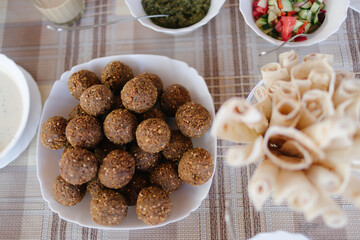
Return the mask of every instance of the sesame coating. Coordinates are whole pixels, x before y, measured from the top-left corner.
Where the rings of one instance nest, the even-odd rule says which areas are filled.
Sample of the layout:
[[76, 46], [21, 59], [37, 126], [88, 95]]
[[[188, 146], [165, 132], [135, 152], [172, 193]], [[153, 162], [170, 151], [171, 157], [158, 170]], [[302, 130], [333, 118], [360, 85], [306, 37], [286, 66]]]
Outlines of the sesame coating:
[[101, 183], [105, 186], [109, 188], [119, 189], [125, 186], [129, 183], [133, 176], [135, 172], [135, 161], [133, 157], [127, 152], [123, 150], [118, 149], [111, 152], [104, 158], [99, 170], [98, 176]]
[[79, 148], [68, 147], [61, 155], [59, 163], [59, 168], [61, 177], [66, 181], [74, 185], [80, 185], [89, 181], [95, 177], [97, 173], [98, 169], [98, 161], [95, 155], [91, 152], [85, 149]]
[[124, 107], [136, 113], [142, 113], [148, 110], [154, 106], [157, 100], [158, 92], [157, 94], [157, 89], [153, 84], [151, 80], [144, 78], [133, 78], [126, 83], [121, 91], [121, 97]]
[[119, 61], [114, 61], [109, 63], [108, 63], [104, 68], [101, 73], [101, 83], [109, 87], [112, 92], [116, 95], [118, 95], [125, 84], [128, 81], [134, 77], [132, 70], [128, 65]]
[[103, 136], [103, 132], [99, 121], [95, 117], [88, 115], [83, 115], [72, 119], [69, 123], [66, 128], [66, 137], [70, 144], [74, 147], [89, 148], [93, 148], [102, 140]]
[[74, 73], [69, 77], [68, 82], [68, 88], [70, 93], [74, 98], [79, 100], [79, 99], [81, 95], [85, 90], [93, 85], [98, 84], [100, 84], [100, 80], [95, 73], [92, 72], [87, 70], [81, 70], [79, 71]]
[[97, 176], [87, 183], [86, 188], [92, 198], [96, 197], [99, 192], [103, 189], [105, 189], [105, 187], [100, 181]]
[[149, 186], [149, 181], [148, 177], [145, 173], [141, 172], [136, 172], [131, 180], [124, 188], [120, 189], [121, 192], [125, 197], [129, 206], [133, 206], [136, 205], [137, 200], [139, 192], [144, 188], [148, 186]]
[[90, 213], [93, 220], [97, 223], [102, 225], [111, 226], [119, 224], [124, 220], [128, 212], [128, 208], [125, 197], [120, 193], [113, 190], [107, 189], [103, 189], [91, 200], [90, 207]]
[[212, 118], [209, 112], [206, 108], [199, 104], [194, 102], [188, 102], [179, 107], [176, 113], [175, 118], [175, 123], [178, 128], [181, 132], [184, 135], [191, 138], [197, 138], [202, 136], [208, 131], [211, 126]]
[[171, 193], [180, 188], [183, 183], [182, 179], [178, 176], [177, 165], [174, 163], [169, 162], [165, 162], [163, 163], [162, 163], [153, 170], [150, 175], [150, 180], [151, 184], [160, 186], [165, 192], [170, 193]]
[[127, 109], [116, 109], [109, 113], [105, 119], [104, 124], [104, 133], [107, 138], [112, 142], [116, 144], [124, 144], [130, 142], [135, 138], [135, 134], [136, 128], [138, 124], [136, 116]]
[[55, 200], [60, 204], [67, 207], [70, 207], [75, 205], [83, 199], [85, 195], [86, 191], [86, 186], [84, 185], [73, 185], [67, 182], [66, 182], [59, 174], [54, 181], [53, 185], [53, 189], [52, 193]]
[[68, 119], [70, 120], [78, 116], [81, 116], [88, 115], [81, 107], [79, 103], [78, 105], [77, 105], [70, 111]]
[[154, 153], [159, 152], [164, 149], [169, 142], [171, 133], [170, 129], [167, 123], [161, 119], [153, 118], [145, 120], [139, 124], [136, 130], [136, 138], [138, 146], [143, 150], [147, 152]]
[[186, 151], [192, 148], [193, 146], [191, 138], [185, 136], [178, 130], [172, 130], [171, 133], [171, 137], [169, 143], [162, 151], [162, 155], [168, 160], [170, 160], [174, 162], [178, 162]]
[[157, 89], [158, 95], [158, 97], [159, 99], [163, 91], [163, 85], [161, 80], [159, 76], [155, 74], [151, 73], [147, 73], [145, 72], [137, 75], [136, 78], [145, 78], [150, 80]]
[[136, 170], [143, 171], [150, 171], [156, 167], [160, 161], [160, 153], [152, 153], [146, 152], [139, 147], [136, 142], [133, 142], [130, 147], [129, 151], [132, 155], [134, 157], [136, 166]]
[[165, 116], [158, 108], [154, 107], [149, 110], [141, 114], [140, 116], [142, 120], [143, 121], [150, 118], [158, 118], [163, 120], [166, 121], [166, 117]]
[[198, 186], [203, 184], [207, 182], [211, 177], [213, 173], [214, 169], [214, 164], [212, 156], [209, 152], [202, 148], [194, 148], [185, 152], [179, 163], [178, 170], [179, 175], [182, 180], [187, 183], [194, 186]]
[[42, 143], [45, 147], [49, 149], [56, 150], [64, 148], [66, 146], [67, 142], [65, 131], [68, 121], [64, 118], [60, 116], [54, 116], [50, 118], [42, 125], [40, 135], [40, 139]]
[[189, 93], [187, 89], [183, 86], [179, 84], [174, 84], [169, 86], [164, 90], [164, 91], [161, 97], [160, 104], [161, 104], [161, 108], [164, 114], [170, 117], [174, 117], [177, 110], [180, 106], [187, 102], [191, 101], [191, 98]]
[[83, 92], [80, 97], [80, 105], [86, 113], [90, 114], [88, 115], [99, 116], [104, 115], [108, 113], [112, 108], [114, 100], [114, 96], [110, 89], [107, 86], [99, 84], [98, 85], [94, 85], [90, 87]]
[[172, 210], [172, 203], [170, 198], [168, 194], [163, 190], [159, 187], [155, 186], [148, 186], [150, 187], [143, 188], [140, 192], [138, 196], [136, 207], [136, 211], [139, 219], [145, 223], [151, 225], [156, 225], [166, 221]]

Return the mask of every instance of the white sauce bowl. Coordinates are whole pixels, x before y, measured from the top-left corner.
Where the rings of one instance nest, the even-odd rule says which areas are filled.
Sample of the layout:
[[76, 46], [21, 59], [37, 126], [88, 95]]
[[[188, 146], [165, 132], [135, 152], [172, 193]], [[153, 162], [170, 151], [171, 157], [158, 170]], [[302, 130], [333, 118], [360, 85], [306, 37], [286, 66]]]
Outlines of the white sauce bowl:
[[[149, 19], [139, 19], [138, 21], [144, 26], [152, 29], [156, 31], [171, 35], [183, 35], [194, 31], [202, 26], [206, 24], [214, 17], [218, 14], [221, 8], [225, 1], [226, 0], [211, 0], [210, 7], [207, 14], [203, 19], [196, 23], [192, 25], [187, 27], [174, 29], [161, 27], [155, 24]], [[142, 4], [142, 0], [125, 0], [126, 3], [129, 9], [132, 16], [136, 17], [143, 16], [147, 15], [144, 10]]]
[[28, 119], [30, 108], [30, 95], [28, 85], [25, 77], [14, 61], [13, 61], [3, 54], [0, 54], [0, 161], [14, 146], [18, 141], [24, 130]]

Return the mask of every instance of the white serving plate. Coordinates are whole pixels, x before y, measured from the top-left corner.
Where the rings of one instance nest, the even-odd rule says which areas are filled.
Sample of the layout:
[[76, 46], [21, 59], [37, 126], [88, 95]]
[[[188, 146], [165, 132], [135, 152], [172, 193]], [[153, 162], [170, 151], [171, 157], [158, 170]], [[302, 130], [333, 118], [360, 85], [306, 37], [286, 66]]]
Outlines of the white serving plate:
[[[210, 7], [207, 14], [203, 19], [196, 23], [190, 26], [182, 28], [175, 29], [167, 28], [162, 27], [155, 24], [149, 19], [139, 19], [139, 22], [144, 26], [152, 29], [156, 31], [171, 35], [183, 35], [192, 32], [206, 24], [214, 17], [219, 13], [222, 6], [226, 0], [211, 0]], [[147, 15], [144, 10], [142, 6], [142, 0], [125, 0], [128, 7], [132, 16], [136, 17], [143, 16]]]
[[[173, 203], [173, 211], [167, 220], [163, 223], [155, 226], [147, 225], [138, 219], [136, 213], [134, 206], [129, 207], [128, 215], [123, 222], [115, 226], [103, 226], [92, 221], [89, 209], [91, 199], [88, 193], [82, 201], [73, 207], [65, 207], [59, 204], [53, 199], [52, 192], [53, 181], [59, 174], [58, 160], [60, 160], [61, 150], [56, 151], [47, 149], [43, 146], [39, 138], [40, 132], [40, 128], [45, 121], [52, 116], [57, 115], [67, 118], [70, 111], [79, 102], [70, 95], [67, 86], [67, 81], [70, 75], [75, 72], [84, 69], [92, 71], [99, 75], [101, 71], [107, 63], [116, 60], [122, 61], [131, 67], [135, 75], [142, 72], [156, 73], [162, 80], [164, 87], [177, 83], [183, 85], [188, 89], [193, 101], [201, 104], [208, 109], [214, 119], [215, 114], [213, 102], [204, 79], [198, 75], [197, 71], [186, 64], [186, 63], [162, 56], [152, 55], [121, 55], [94, 59], [88, 62], [75, 66], [69, 71], [63, 73], [60, 80], [56, 81], [45, 104], [41, 118], [37, 143], [37, 172], [43, 197], [48, 203], [51, 210], [59, 214], [61, 218], [87, 227], [103, 229], [124, 230], [152, 228], [162, 226], [183, 219], [198, 208], [206, 197], [209, 191], [212, 182], [212, 178], [206, 183], [198, 187], [194, 187], [184, 183], [181, 188], [170, 195]], [[201, 147], [210, 152], [214, 159], [216, 169], [216, 149], [217, 143], [215, 138], [208, 132], [202, 137], [198, 139], [193, 139], [193, 143], [194, 147]]]
[[8, 154], [14, 147], [16, 145], [25, 129], [26, 124], [28, 119], [30, 108], [30, 96], [28, 84], [25, 77], [23, 73], [14, 61], [10, 59], [6, 56], [0, 53], [0, 72], [10, 78], [17, 88], [21, 96], [20, 103], [22, 106], [21, 118], [16, 130], [9, 143], [0, 152], [0, 160]]
[[[329, 36], [338, 31], [341, 25], [347, 17], [347, 8], [348, 10], [350, 0], [324, 0], [325, 4], [326, 16], [322, 26], [313, 33], [309, 34], [307, 40], [298, 42], [290, 42], [285, 45], [287, 47], [292, 47], [309, 46], [316, 43], [326, 40]], [[278, 40], [269, 36], [261, 31], [256, 25], [252, 13], [252, 4], [253, 0], [240, 0], [239, 8], [247, 24], [257, 35], [261, 37], [267, 41], [276, 45], [279, 45], [283, 43], [283, 41]]]

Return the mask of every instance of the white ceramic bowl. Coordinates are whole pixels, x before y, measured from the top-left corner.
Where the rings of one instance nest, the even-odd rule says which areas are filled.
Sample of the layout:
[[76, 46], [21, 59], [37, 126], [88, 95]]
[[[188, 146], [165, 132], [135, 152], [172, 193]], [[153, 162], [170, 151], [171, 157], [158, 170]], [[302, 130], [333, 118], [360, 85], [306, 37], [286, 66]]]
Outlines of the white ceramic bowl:
[[[107, 63], [116, 60], [122, 61], [131, 67], [135, 75], [142, 72], [148, 72], [157, 74], [162, 80], [164, 87], [168, 86], [175, 83], [179, 83], [187, 88], [193, 101], [201, 104], [208, 109], [214, 119], [215, 114], [213, 102], [204, 79], [198, 75], [197, 71], [186, 64], [186, 63], [162, 56], [150, 55], [122, 55], [95, 59], [85, 63], [75, 66], [69, 71], [62, 74], [61, 79], [56, 82], [53, 87], [48, 98], [45, 103], [40, 122], [40, 126], [49, 118], [55, 115], [59, 115], [67, 118], [70, 111], [79, 102], [70, 95], [67, 86], [67, 81], [70, 75], [75, 72], [84, 69], [92, 71], [99, 75], [101, 71]], [[57, 203], [52, 196], [52, 187], [54, 179], [59, 175], [59, 168], [58, 163], [61, 154], [61, 150], [56, 151], [47, 149], [43, 146], [39, 138], [40, 132], [40, 127], [37, 141], [37, 172], [43, 197], [48, 203], [51, 210], [58, 213], [60, 217], [67, 220], [87, 227], [105, 229], [116, 229], [120, 230], [141, 229], [157, 227], [183, 219], [198, 208], [206, 197], [209, 191], [213, 178], [203, 185], [196, 187], [185, 184], [179, 189], [170, 195], [173, 203], [173, 210], [170, 216], [164, 223], [155, 226], [147, 225], [138, 219], [135, 210], [134, 206], [130, 207], [127, 215], [124, 221], [118, 225], [112, 227], [99, 225], [92, 221], [89, 208], [91, 199], [88, 193], [82, 201], [73, 207], [65, 207]], [[205, 149], [212, 155], [216, 165], [216, 138], [212, 137], [208, 131], [203, 137], [193, 140], [194, 147], [201, 147]]]
[[[1, 117], [0, 122], [4, 121], [0, 127], [0, 133], [2, 134], [0, 144], [0, 160], [8, 154], [18, 141], [24, 130], [28, 119], [30, 107], [30, 94], [28, 85], [24, 75], [13, 60], [2, 54], [0, 54], [0, 78], [5, 78], [0, 80], [5, 86], [2, 87], [0, 83], [0, 104], [1, 102], [0, 111], [1, 111], [0, 116]], [[10, 87], [10, 89], [5, 89], [5, 87]], [[18, 104], [14, 102], [18, 100]]]
[[[206, 16], [200, 21], [190, 26], [182, 28], [175, 29], [167, 28], [162, 27], [155, 24], [149, 19], [140, 19], [139, 22], [143, 25], [156, 31], [171, 35], [181, 35], [189, 33], [199, 28], [207, 23], [214, 17], [218, 14], [221, 8], [225, 1], [226, 0], [211, 0], [211, 2], [209, 10]], [[147, 15], [144, 10], [142, 6], [142, 0], [127, 0], [125, 1], [129, 9], [132, 16], [137, 17]]]
[[[321, 27], [311, 34], [309, 34], [308, 39], [304, 41], [287, 43], [285, 46], [290, 47], [308, 46], [325, 40], [331, 35], [337, 31], [347, 16], [347, 8], [348, 10], [350, 0], [324, 0], [325, 4], [326, 16], [324, 21]], [[275, 39], [264, 33], [256, 26], [255, 21], [252, 14], [252, 4], [253, 0], [240, 0], [239, 8], [246, 22], [252, 29], [255, 33], [267, 41], [276, 45], [279, 45], [284, 42], [276, 39]]]

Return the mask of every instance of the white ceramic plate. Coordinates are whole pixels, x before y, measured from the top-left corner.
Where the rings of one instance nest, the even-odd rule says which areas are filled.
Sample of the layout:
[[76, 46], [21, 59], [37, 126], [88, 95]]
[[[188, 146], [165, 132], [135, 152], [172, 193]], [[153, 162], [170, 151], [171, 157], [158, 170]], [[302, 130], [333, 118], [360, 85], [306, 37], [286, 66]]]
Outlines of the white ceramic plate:
[[[149, 55], [123, 55], [94, 59], [89, 62], [75, 66], [69, 71], [63, 73], [60, 80], [56, 81], [44, 106], [40, 122], [40, 127], [49, 118], [55, 115], [59, 115], [67, 118], [70, 111], [78, 102], [70, 94], [67, 87], [67, 81], [70, 75], [75, 72], [84, 69], [92, 71], [99, 75], [104, 66], [111, 61], [118, 60], [128, 64], [133, 70], [134, 74], [145, 72], [155, 73], [162, 79], [164, 87], [177, 83], [181, 84], [189, 90], [192, 100], [203, 105], [211, 114], [213, 118], [215, 114], [213, 102], [204, 79], [198, 75], [197, 71], [183, 62], [171, 59], [163, 56]], [[212, 179], [202, 186], [195, 187], [185, 184], [178, 190], [171, 194], [171, 198], [173, 203], [173, 211], [167, 220], [162, 224], [155, 226], [146, 225], [136, 217], [135, 206], [129, 207], [128, 215], [123, 222], [116, 226], [110, 227], [99, 225], [92, 221], [89, 209], [91, 199], [88, 193], [82, 201], [73, 207], [65, 207], [59, 204], [53, 199], [52, 192], [52, 186], [55, 178], [59, 173], [58, 161], [60, 158], [61, 150], [55, 151], [47, 149], [41, 144], [38, 133], [37, 146], [37, 171], [43, 197], [48, 203], [51, 210], [58, 213], [60, 217], [71, 222], [77, 223], [83, 226], [94, 228], [122, 230], [151, 228], [165, 225], [169, 223], [177, 221], [186, 217], [200, 206], [202, 200], [206, 198], [211, 185]], [[212, 137], [209, 132], [199, 139], [193, 139], [194, 147], [201, 147], [210, 152], [216, 164], [216, 138]]]
[[4, 167], [17, 158], [27, 147], [30, 143], [37, 131], [37, 127], [39, 123], [41, 112], [42, 107], [41, 100], [41, 96], [37, 85], [35, 81], [31, 75], [24, 69], [20, 66], [18, 66], [23, 73], [27, 82], [29, 88], [30, 96], [30, 110], [25, 129], [15, 146], [4, 156], [0, 160], [0, 168]]
[[[200, 21], [190, 26], [182, 28], [176, 29], [167, 28], [161, 27], [155, 24], [149, 19], [140, 19], [139, 21], [141, 24], [158, 32], [161, 32], [166, 34], [175, 35], [181, 35], [189, 33], [197, 29], [206, 24], [214, 17], [218, 14], [223, 4], [224, 4], [225, 0], [211, 0], [211, 2], [209, 10], [206, 16]], [[127, 0], [125, 1], [129, 9], [132, 16], [136, 17], [143, 16], [147, 15], [144, 10], [141, 4], [142, 0]]]
[[[287, 43], [285, 46], [290, 47], [308, 46], [325, 40], [331, 35], [337, 31], [347, 16], [347, 10], [349, 6], [349, 0], [324, 0], [326, 5], [325, 10], [327, 11], [325, 19], [321, 27], [311, 34], [309, 34], [308, 39], [304, 41]], [[261, 37], [267, 41], [276, 45], [279, 45], [284, 42], [271, 37], [262, 32], [256, 25], [252, 13], [252, 4], [253, 0], [240, 0], [240, 4], [239, 9], [243, 15], [246, 22], [257, 35]]]

